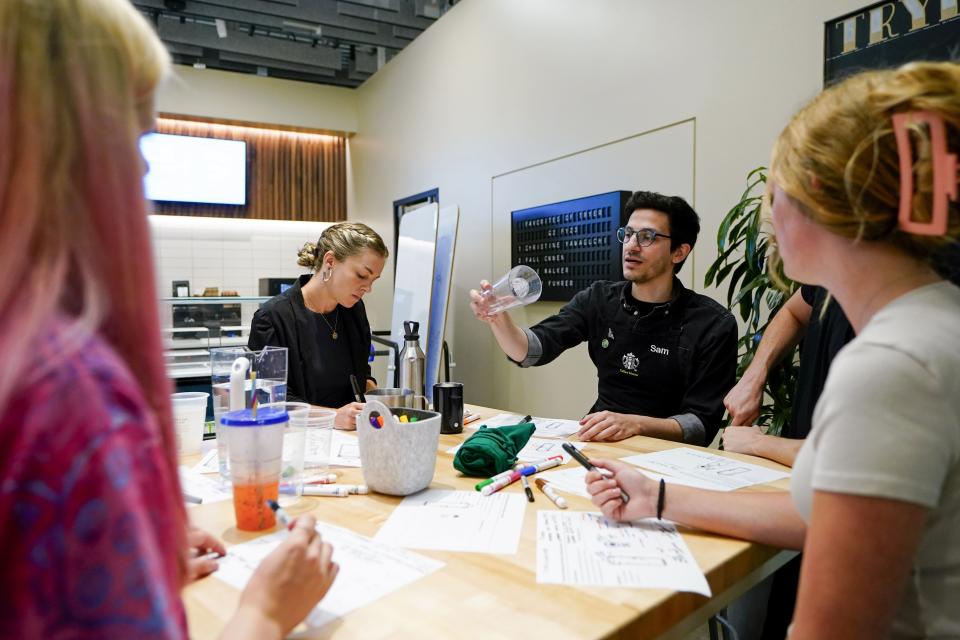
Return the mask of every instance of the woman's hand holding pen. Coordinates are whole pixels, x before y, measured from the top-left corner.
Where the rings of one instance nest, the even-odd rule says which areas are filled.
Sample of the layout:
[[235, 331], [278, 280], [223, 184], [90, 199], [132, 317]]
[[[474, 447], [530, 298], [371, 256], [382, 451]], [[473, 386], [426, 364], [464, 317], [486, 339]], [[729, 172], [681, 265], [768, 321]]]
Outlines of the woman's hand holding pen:
[[237, 613], [224, 630], [222, 637], [231, 637], [231, 632], [243, 630], [243, 637], [263, 637], [280, 638], [285, 636], [302, 620], [328, 591], [340, 568], [332, 559], [333, 550], [330, 544], [323, 542], [315, 528], [316, 522], [313, 516], [307, 515], [298, 518], [290, 524], [290, 533], [277, 549], [261, 562], [241, 596]]
[[[612, 476], [602, 474], [598, 471], [589, 471], [585, 476], [586, 487], [593, 503], [598, 506], [606, 517], [619, 521], [628, 521], [656, 515], [659, 486], [657, 482], [651, 480], [629, 464], [603, 459], [591, 460], [594, 466], [612, 472]], [[621, 498], [621, 489], [631, 497], [626, 505]]]
[[356, 417], [360, 414], [364, 407], [363, 403], [357, 402], [351, 402], [336, 410], [336, 416], [334, 420], [334, 428], [341, 430], [356, 430]]

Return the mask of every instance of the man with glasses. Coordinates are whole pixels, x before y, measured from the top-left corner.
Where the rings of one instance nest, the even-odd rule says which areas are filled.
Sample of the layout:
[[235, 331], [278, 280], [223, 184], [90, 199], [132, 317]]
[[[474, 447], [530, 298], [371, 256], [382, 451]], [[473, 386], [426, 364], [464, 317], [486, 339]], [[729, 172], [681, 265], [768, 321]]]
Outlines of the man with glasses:
[[[737, 350], [737, 325], [732, 315], [714, 300], [685, 288], [676, 275], [696, 242], [700, 218], [684, 199], [639, 190], [631, 195], [624, 209], [630, 218], [617, 234], [623, 244], [622, 263], [625, 282], [598, 281], [578, 294], [556, 314], [529, 328], [521, 328], [506, 313], [488, 314], [488, 299], [471, 290], [471, 307], [476, 317], [489, 324], [502, 351], [520, 367], [547, 365], [566, 350], [586, 341], [590, 357], [598, 369], [598, 398], [581, 423], [580, 440], [615, 441], [639, 434], [702, 445], [711, 443], [719, 428], [724, 410], [722, 397], [734, 385]], [[489, 282], [481, 282], [481, 290], [490, 288]]]

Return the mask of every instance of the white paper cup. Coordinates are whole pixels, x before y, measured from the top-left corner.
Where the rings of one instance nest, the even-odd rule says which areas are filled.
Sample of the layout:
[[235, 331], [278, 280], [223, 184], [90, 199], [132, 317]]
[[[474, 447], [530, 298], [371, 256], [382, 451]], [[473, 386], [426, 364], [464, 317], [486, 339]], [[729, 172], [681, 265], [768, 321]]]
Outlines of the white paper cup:
[[178, 454], [183, 455], [196, 454], [200, 453], [203, 440], [203, 434], [209, 394], [204, 392], [183, 392], [172, 394], [171, 399], [173, 407], [174, 422]]

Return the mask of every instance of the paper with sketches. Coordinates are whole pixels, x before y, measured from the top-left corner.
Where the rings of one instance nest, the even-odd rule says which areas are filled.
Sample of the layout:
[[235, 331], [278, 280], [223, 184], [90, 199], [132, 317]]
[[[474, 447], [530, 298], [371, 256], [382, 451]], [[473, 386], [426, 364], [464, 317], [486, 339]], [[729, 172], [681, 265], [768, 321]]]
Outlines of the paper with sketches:
[[[554, 438], [563, 438], [577, 433], [580, 428], [579, 421], [552, 418], [532, 417], [533, 422], [536, 428], [535, 435], [539, 437]], [[524, 416], [519, 414], [501, 413], [489, 418], [479, 420], [466, 427], [471, 428], [478, 428], [484, 425], [491, 428], [496, 428], [501, 426], [518, 424]]]
[[[563, 441], [555, 439], [550, 439], [531, 437], [525, 446], [518, 453], [518, 460], [522, 462], [534, 462], [557, 456], [563, 456], [563, 464], [569, 462], [573, 457], [562, 448]], [[579, 450], [583, 449], [587, 443], [581, 442], [570, 442], [570, 444]], [[458, 451], [462, 444], [446, 450], [447, 453], [454, 454]]]
[[622, 459], [632, 464], [661, 473], [678, 480], [682, 480], [706, 482], [732, 490], [758, 484], [763, 484], [790, 477], [787, 473], [702, 451], [684, 447], [680, 447], [647, 454], [642, 454]]
[[452, 551], [504, 554], [516, 554], [518, 546], [526, 503], [523, 494], [499, 492], [486, 497], [475, 491], [457, 491], [429, 489], [405, 498], [395, 509], [374, 538], [376, 541], [403, 547]]
[[357, 437], [338, 430], [333, 430], [331, 439], [329, 463], [330, 466], [351, 467], [361, 467], [361, 462], [358, 442]]
[[[318, 627], [370, 603], [427, 575], [444, 566], [443, 562], [388, 545], [377, 543], [366, 537], [333, 525], [318, 522], [317, 529], [325, 541], [331, 543], [334, 550], [333, 559], [340, 567], [338, 575], [330, 590], [308, 616], [306, 622], [309, 627]], [[219, 568], [213, 575], [239, 590], [243, 589], [261, 561], [281, 543], [287, 532], [279, 531], [245, 543], [229, 547], [226, 556], [218, 560]]]
[[232, 488], [228, 483], [222, 482], [219, 476], [212, 477], [204, 474], [197, 473], [182, 465], [179, 470], [181, 489], [184, 494], [200, 498], [203, 504], [233, 499]]
[[600, 513], [548, 511], [538, 511], [537, 548], [537, 583], [553, 584], [667, 589], [692, 592], [711, 597], [711, 591], [704, 575], [673, 524], [647, 519], [629, 523], [619, 523], [606, 519]]

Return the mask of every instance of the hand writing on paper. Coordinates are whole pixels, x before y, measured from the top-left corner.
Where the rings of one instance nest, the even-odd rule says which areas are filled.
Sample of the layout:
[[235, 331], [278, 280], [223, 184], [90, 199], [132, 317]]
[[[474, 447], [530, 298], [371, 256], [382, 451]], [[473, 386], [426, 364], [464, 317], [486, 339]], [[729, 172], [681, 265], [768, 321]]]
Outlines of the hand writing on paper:
[[609, 442], [622, 440], [640, 433], [640, 427], [636, 416], [606, 411], [587, 414], [580, 420], [581, 428], [578, 433], [580, 441], [605, 441]]
[[189, 554], [187, 562], [187, 581], [191, 582], [207, 576], [217, 570], [218, 566], [217, 559], [208, 557], [212, 551], [221, 556], [226, 554], [225, 546], [221, 541], [207, 531], [194, 527], [190, 527], [187, 533], [188, 550]]
[[334, 421], [334, 428], [341, 430], [356, 430], [356, 416], [362, 412], [364, 405], [358, 402], [352, 402], [338, 409]]
[[[602, 459], [592, 459], [593, 466], [613, 472], [612, 476], [605, 476], [598, 470], [589, 471], [585, 477], [586, 487], [593, 503], [598, 506], [606, 517], [619, 521], [628, 521], [656, 515], [656, 509], [658, 494], [658, 483], [649, 479], [632, 466], [621, 462]], [[621, 498], [621, 489], [631, 497], [626, 505]]]
[[757, 455], [757, 451], [756, 446], [761, 442], [765, 435], [758, 426], [731, 426], [724, 429], [722, 439], [724, 450], [751, 455]]
[[477, 319], [492, 325], [499, 314], [489, 314], [489, 308], [493, 301], [493, 296], [489, 295], [485, 296], [481, 293], [492, 290], [492, 286], [487, 280], [482, 280], [480, 284], [480, 290], [472, 289], [469, 293], [471, 302], [470, 303], [471, 310]]
[[333, 549], [330, 544], [324, 543], [315, 528], [316, 522], [312, 515], [298, 517], [290, 526], [290, 533], [280, 545], [261, 562], [241, 596], [237, 614], [225, 630], [223, 637], [229, 637], [228, 628], [243, 629], [233, 625], [252, 625], [245, 628], [270, 629], [270, 637], [285, 637], [312, 609], [327, 592], [337, 575], [339, 568], [332, 560]]

